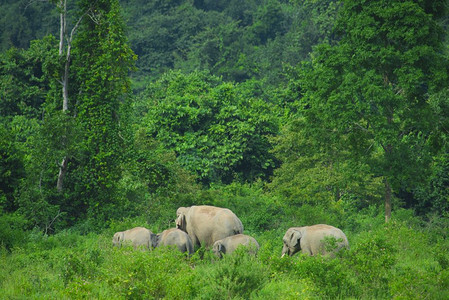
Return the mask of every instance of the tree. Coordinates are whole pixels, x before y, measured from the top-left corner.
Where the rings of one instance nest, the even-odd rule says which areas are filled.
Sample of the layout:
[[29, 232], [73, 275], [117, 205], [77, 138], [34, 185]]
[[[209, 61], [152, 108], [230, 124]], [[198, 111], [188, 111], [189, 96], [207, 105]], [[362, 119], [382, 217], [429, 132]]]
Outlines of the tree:
[[85, 0], [79, 2], [81, 14], [87, 14], [80, 22], [78, 33], [73, 42], [73, 61], [74, 75], [72, 88], [77, 92], [73, 94], [77, 121], [83, 131], [81, 151], [73, 166], [78, 186], [72, 192], [81, 188], [81, 196], [87, 199], [89, 210], [105, 209], [116, 200], [113, 193], [116, 186], [116, 182], [120, 175], [121, 155], [125, 142], [120, 135], [121, 126], [119, 112], [121, 103], [129, 103], [125, 100], [130, 90], [129, 72], [133, 67], [135, 57], [127, 42], [124, 23], [120, 13], [120, 6], [117, 0], [100, 0], [93, 2]]
[[[111, 207], [118, 197], [114, 194], [121, 171], [120, 166], [122, 150], [125, 143], [120, 136], [121, 127], [119, 113], [120, 105], [124, 103], [130, 88], [128, 73], [134, 62], [134, 56], [128, 45], [124, 32], [124, 25], [120, 15], [118, 1], [80, 1], [77, 7], [67, 11], [62, 6], [63, 24], [69, 19], [76, 20], [70, 30], [67, 24], [61, 28], [62, 40], [51, 39], [53, 49], [48, 50], [51, 55], [52, 69], [46, 72], [48, 88], [37, 132], [29, 141], [30, 149], [25, 157], [31, 157], [26, 165], [27, 175], [18, 197], [23, 213], [36, 219], [35, 225], [46, 229], [56, 216], [64, 218], [63, 226], [83, 219], [89, 212], [94, 213]], [[73, 15], [68, 19], [67, 12]], [[57, 2], [64, 5], [65, 1]]]
[[213, 182], [229, 183], [234, 180], [251, 182], [258, 178], [268, 179], [277, 162], [270, 150], [272, 146], [268, 138], [277, 133], [277, 115], [273, 106], [251, 95], [252, 86], [242, 84], [238, 85], [224, 82], [219, 78], [211, 75], [206, 72], [196, 72], [189, 74], [184, 74], [180, 72], [169, 72], [162, 79], [150, 85], [146, 91], [144, 105], [139, 109], [144, 114], [142, 127], [146, 127], [149, 136], [156, 138], [168, 149], [175, 151], [179, 162], [188, 169], [197, 174], [201, 181], [206, 184]]
[[[85, 15], [90, 12], [90, 7], [80, 16], [69, 33], [67, 28], [68, 22], [67, 0], [58, 0], [57, 5], [59, 10], [60, 18], [59, 47], [59, 58], [63, 66], [60, 77], [60, 83], [62, 87], [62, 113], [68, 113], [69, 105], [69, 81], [70, 71], [72, 43], [74, 36], [79, 25]], [[63, 184], [70, 156], [66, 154], [63, 157], [59, 167], [59, 172], [56, 186], [59, 193], [63, 191]], [[63, 144], [68, 144], [64, 137]]]
[[428, 100], [430, 95], [434, 94], [447, 84], [447, 65], [443, 49], [443, 32], [437, 21], [436, 16], [444, 6], [445, 1], [357, 1], [347, 0], [341, 9], [336, 28], [341, 40], [335, 45], [323, 44], [316, 48], [312, 56], [312, 61], [304, 67], [300, 81], [305, 94], [301, 101], [304, 119], [303, 127], [306, 137], [318, 141], [324, 151], [348, 151], [352, 154], [347, 158], [368, 164], [370, 174], [381, 177], [384, 184], [385, 220], [391, 219], [391, 200], [393, 191], [404, 185], [410, 186], [424, 176], [430, 160], [428, 142], [437, 127], [431, 122], [436, 119]]

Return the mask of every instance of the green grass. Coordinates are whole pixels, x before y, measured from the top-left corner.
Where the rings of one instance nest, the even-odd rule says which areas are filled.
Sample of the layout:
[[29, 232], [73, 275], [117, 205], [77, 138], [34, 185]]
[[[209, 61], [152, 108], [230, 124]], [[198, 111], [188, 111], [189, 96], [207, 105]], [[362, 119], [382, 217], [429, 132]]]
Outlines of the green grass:
[[80, 235], [77, 231], [65, 231], [52, 236], [42, 236], [35, 232], [30, 233], [27, 242], [8, 251], [4, 248], [0, 251], [0, 293], [3, 299], [162, 299], [393, 299], [449, 299], [449, 241], [443, 236], [435, 234], [442, 232], [436, 227], [430, 228], [404, 221], [394, 221], [376, 228], [348, 234], [351, 248], [334, 259], [299, 255], [289, 258], [280, 258], [284, 228], [266, 230], [254, 235], [261, 245], [258, 255], [254, 257], [242, 251], [218, 261], [209, 251], [203, 249], [190, 257], [170, 249], [158, 248], [151, 252], [135, 251], [131, 248], [114, 249], [111, 244], [111, 229], [99, 234]]

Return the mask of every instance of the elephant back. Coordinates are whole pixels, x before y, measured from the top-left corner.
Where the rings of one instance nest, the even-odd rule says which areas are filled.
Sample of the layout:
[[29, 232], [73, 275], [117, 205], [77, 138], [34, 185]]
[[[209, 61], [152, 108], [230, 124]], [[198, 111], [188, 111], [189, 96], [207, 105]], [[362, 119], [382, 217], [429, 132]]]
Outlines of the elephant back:
[[188, 210], [186, 220], [186, 230], [193, 242], [197, 245], [203, 244], [208, 247], [212, 246], [215, 241], [222, 239], [226, 237], [241, 233], [243, 233], [243, 225], [240, 219], [229, 209], [212, 206], [193, 206]]
[[160, 241], [159, 245], [168, 246], [172, 245], [177, 246], [180, 251], [183, 252], [188, 252], [189, 254], [193, 253], [193, 247], [192, 242], [190, 238], [187, 233], [179, 229], [175, 228], [171, 228], [171, 229], [164, 230], [161, 234]]
[[135, 248], [142, 246], [149, 249], [151, 245], [151, 237], [153, 233], [145, 227], [137, 227], [120, 232], [115, 233], [113, 239], [113, 244], [121, 247], [123, 243], [127, 243], [131, 244]]
[[[333, 252], [338, 250], [344, 247], [349, 247], [348, 239], [341, 229], [335, 227], [330, 225], [322, 224], [318, 224], [316, 225], [308, 226], [304, 236], [311, 244], [321, 245], [320, 246], [319, 252], [326, 253], [325, 249], [323, 249], [324, 245], [324, 239], [327, 237], [333, 237], [338, 240], [337, 244], [337, 248]], [[315, 252], [319, 249], [314, 249], [316, 250], [312, 252]]]

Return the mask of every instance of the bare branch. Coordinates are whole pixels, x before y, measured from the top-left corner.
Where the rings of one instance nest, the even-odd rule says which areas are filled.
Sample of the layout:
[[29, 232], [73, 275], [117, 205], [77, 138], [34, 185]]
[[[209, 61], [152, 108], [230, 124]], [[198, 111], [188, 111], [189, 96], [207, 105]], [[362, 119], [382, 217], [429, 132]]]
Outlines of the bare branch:
[[58, 212], [54, 218], [49, 222], [51, 223], [45, 224], [45, 235], [47, 235], [49, 230], [53, 228], [52, 227], [53, 223], [57, 220], [56, 219], [60, 217], [62, 213], [61, 210], [58, 210]]
[[49, 0], [31, 0], [33, 1], [29, 1], [28, 4], [26, 4], [23, 10], [25, 11], [28, 7], [37, 2], [46, 2]]

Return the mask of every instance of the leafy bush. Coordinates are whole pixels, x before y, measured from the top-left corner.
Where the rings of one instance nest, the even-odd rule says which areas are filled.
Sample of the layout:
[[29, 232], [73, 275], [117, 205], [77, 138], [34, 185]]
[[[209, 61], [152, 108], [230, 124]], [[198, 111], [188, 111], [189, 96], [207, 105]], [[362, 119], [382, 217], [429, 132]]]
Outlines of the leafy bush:
[[248, 299], [253, 292], [261, 288], [268, 279], [268, 270], [264, 265], [259, 263], [255, 257], [247, 253], [244, 248], [239, 248], [231, 255], [225, 255], [221, 261], [215, 261], [212, 265], [202, 266], [198, 271], [198, 275], [197, 282], [199, 282], [198, 295], [200, 299], [231, 299], [235, 298]]
[[230, 183], [235, 180], [243, 182], [252, 182], [259, 178], [269, 178], [278, 161], [270, 151], [272, 147], [268, 137], [277, 133], [278, 127], [276, 120], [275, 106], [254, 97], [247, 97], [248, 93], [245, 88], [231, 83], [223, 82], [221, 78], [211, 75], [206, 72], [194, 72], [187, 74], [172, 71], [165, 74], [160, 80], [150, 84], [144, 96], [140, 110], [145, 112], [141, 126], [147, 128], [147, 134], [154, 137], [167, 149], [175, 152], [179, 162], [189, 170], [196, 174], [201, 181], [206, 184], [215, 183]]
[[28, 225], [28, 221], [22, 215], [16, 214], [4, 214], [0, 213], [0, 248], [4, 247], [9, 250], [16, 246], [22, 246], [26, 241], [26, 236], [25, 229]]
[[270, 299], [274, 300], [281, 299], [291, 300], [302, 299], [318, 299], [313, 283], [310, 282], [310, 280], [299, 278], [292, 278], [288, 276], [285, 276], [277, 278], [273, 278], [258, 291], [253, 294], [252, 298], [257, 299]]
[[264, 194], [262, 182], [257, 182], [253, 184], [242, 184], [233, 182], [235, 183], [224, 186], [218, 185], [214, 185], [206, 192], [209, 204], [220, 207], [225, 207], [231, 209], [243, 222], [245, 231], [254, 232], [260, 232], [276, 228], [280, 225], [281, 219], [272, 217], [282, 213], [281, 205], [271, 198]]
[[362, 233], [355, 243], [351, 243], [351, 254], [348, 258], [348, 262], [351, 266], [358, 278], [357, 279], [359, 283], [364, 285], [364, 290], [370, 291], [370, 295], [381, 298], [389, 296], [389, 292], [388, 279], [391, 274], [391, 270], [396, 261], [396, 256], [395, 256], [397, 249], [393, 246], [388, 237], [388, 233], [382, 229], [377, 229], [379, 230]]

